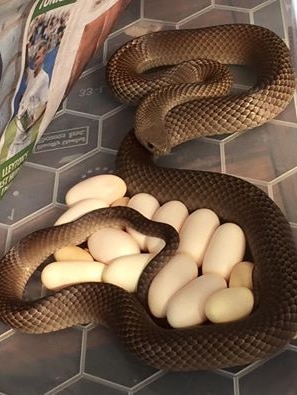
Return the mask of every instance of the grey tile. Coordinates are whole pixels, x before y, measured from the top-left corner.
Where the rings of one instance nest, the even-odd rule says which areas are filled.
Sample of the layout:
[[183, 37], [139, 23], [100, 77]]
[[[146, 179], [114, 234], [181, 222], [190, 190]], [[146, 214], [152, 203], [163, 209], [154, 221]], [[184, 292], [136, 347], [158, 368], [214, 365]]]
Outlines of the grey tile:
[[265, 2], [265, 0], [248, 0], [250, 1], [242, 0], [215, 0], [215, 4], [220, 5], [243, 8], [251, 9]]
[[292, 395], [296, 394], [297, 384], [297, 377], [296, 373], [297, 365], [297, 353], [290, 351], [285, 351], [285, 352], [276, 357], [240, 379], [239, 386], [240, 384], [240, 395]]
[[30, 157], [29, 161], [33, 163], [45, 165], [54, 168], [60, 168], [74, 160], [93, 150], [98, 147], [99, 131], [99, 121], [80, 116], [79, 114], [62, 113], [52, 121], [35, 148], [33, 153]]
[[135, 114], [135, 110], [133, 107], [129, 106], [114, 114], [102, 120], [102, 128], [101, 147], [106, 148], [117, 150], [121, 141], [124, 137], [130, 130], [134, 128]]
[[53, 199], [53, 191], [55, 179], [55, 175], [54, 172], [47, 170], [35, 168], [25, 164], [21, 169], [14, 181], [4, 196], [1, 202], [0, 219], [0, 223], [11, 225], [51, 203]]
[[95, 376], [97, 376], [109, 381], [129, 387], [133, 387], [140, 382], [149, 377], [156, 372], [156, 370], [145, 365], [123, 349], [114, 336], [112, 336], [109, 330], [102, 327], [96, 327], [88, 332], [86, 348], [85, 367], [85, 372]]
[[114, 26], [112, 30], [114, 32], [118, 30], [123, 28], [128, 25], [140, 18], [141, 2], [141, 0], [132, 0], [125, 10], [119, 17]]
[[89, 395], [93, 395], [97, 394], [104, 395], [123, 395], [127, 394], [127, 391], [118, 390], [113, 388], [108, 387], [96, 382], [85, 379], [82, 379], [71, 385], [70, 386], [56, 393], [66, 395], [82, 395], [80, 394]]
[[79, 372], [81, 341], [81, 332], [75, 329], [71, 329], [50, 334], [36, 336], [17, 333], [10, 337], [0, 342], [0, 391], [6, 392], [13, 395], [39, 395], [58, 385]]
[[273, 194], [274, 199], [278, 205], [282, 210], [290, 222], [297, 223], [296, 199], [297, 195], [297, 171], [285, 178], [272, 186]]
[[199, 28], [216, 25], [234, 23], [249, 23], [249, 17], [248, 13], [231, 10], [212, 9], [192, 19], [185, 23], [181, 23], [180, 26], [182, 28]]
[[185, 169], [200, 170], [221, 172], [221, 167], [220, 148], [219, 144], [215, 144], [201, 139], [197, 139], [182, 144], [174, 148], [170, 154], [163, 156], [159, 157], [156, 162], [159, 166], [178, 168]]
[[266, 27], [273, 31], [281, 37], [285, 39], [284, 29], [282, 19], [281, 8], [280, 1], [278, 0], [267, 5], [259, 10], [254, 12], [254, 23], [258, 25]]
[[297, 159], [295, 155], [297, 148], [297, 128], [269, 123], [248, 131], [239, 135], [233, 140], [225, 144], [226, 168], [227, 172], [236, 175], [266, 181], [271, 181], [297, 165]]
[[82, 77], [74, 85], [66, 101], [66, 109], [73, 110], [87, 114], [98, 116], [105, 114], [116, 108], [120, 105], [113, 95], [105, 80], [105, 67], [102, 67]]
[[232, 378], [228, 378], [212, 372], [196, 372], [192, 373], [168, 373], [164, 376], [136, 393], [139, 395], [178, 395], [182, 394], [193, 395], [232, 395], [234, 394], [233, 387], [233, 382]]
[[181, 2], [177, 0], [171, 1], [169, 5], [168, 0], [151, 0], [144, 2], [144, 17], [154, 19], [177, 22], [190, 16], [197, 12], [198, 12], [211, 5], [211, 0], [191, 1], [185, 1]]

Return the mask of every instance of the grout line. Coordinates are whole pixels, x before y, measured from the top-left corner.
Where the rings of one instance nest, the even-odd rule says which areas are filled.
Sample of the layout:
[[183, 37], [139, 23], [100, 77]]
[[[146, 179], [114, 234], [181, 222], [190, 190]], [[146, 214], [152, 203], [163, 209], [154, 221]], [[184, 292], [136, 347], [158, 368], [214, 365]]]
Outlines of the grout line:
[[[272, 119], [274, 120], [270, 120], [269, 123], [282, 126], [291, 127], [296, 128], [297, 126], [297, 122], [283, 121], [284, 120]], [[296, 97], [297, 99], [297, 94]]]
[[88, 373], [84, 372], [81, 377], [97, 383], [100, 384], [104, 385], [110, 388], [116, 389], [121, 391], [125, 391], [127, 393], [128, 390], [129, 392], [129, 387], [127, 387], [121, 384], [115, 383], [103, 378], [98, 377]]
[[179, 27], [181, 25], [189, 22], [193, 20], [197, 17], [204, 14], [205, 13], [215, 8], [215, 5], [212, 5], [211, 3], [211, 5], [185, 18], [178, 21], [176, 25]]
[[220, 152], [221, 170], [221, 173], [226, 173], [226, 162], [225, 151], [225, 147], [224, 143], [220, 143], [222, 144], [219, 144]]
[[161, 371], [158, 371], [153, 374], [139, 383], [132, 387], [131, 389], [133, 392], [133, 393], [137, 392], [145, 387], [150, 384], [154, 382], [161, 377], [162, 377], [168, 372], [164, 371], [160, 370]]
[[285, 14], [284, 6], [284, 2], [282, 1], [280, 1], [280, 8], [281, 12], [282, 26], [284, 30], [285, 40], [286, 44], [289, 45], [289, 38], [288, 31], [287, 16]]
[[274, 199], [274, 197], [273, 186], [270, 182], [267, 186], [268, 197], [269, 196], [273, 201]]
[[16, 331], [12, 329], [8, 329], [8, 330], [0, 335], [0, 342], [1, 342], [11, 337], [15, 332]]
[[62, 390], [70, 386], [70, 385], [75, 383], [78, 382], [81, 377], [81, 376], [79, 373], [74, 376], [73, 376], [57, 386], [45, 393], [43, 394], [46, 395], [53, 395], [57, 394]]
[[240, 395], [240, 388], [239, 381], [238, 377], [234, 377], [233, 380], [233, 389], [234, 395]]
[[250, 11], [249, 9], [241, 7], [231, 6], [227, 5], [215, 4], [214, 8], [220, 10], [233, 11], [238, 12], [249, 13]]
[[254, 18], [254, 14], [253, 10], [250, 10], [249, 15], [249, 20], [250, 24], [254, 25], [255, 23]]
[[85, 365], [86, 351], [87, 338], [88, 330], [82, 329], [82, 335], [81, 350], [80, 367], [80, 374], [82, 375], [85, 369]]
[[100, 115], [95, 115], [91, 113], [88, 113], [81, 111], [74, 110], [68, 109], [65, 110], [65, 115], [70, 114], [70, 115], [74, 115], [89, 119], [98, 120], [100, 119]]
[[275, 178], [271, 181], [271, 184], [274, 185], [284, 180], [293, 174], [296, 173], [297, 169], [297, 166], [296, 166], [291, 169], [287, 171], [279, 176]]
[[252, 9], [253, 13], [254, 12], [261, 10], [261, 9], [266, 7], [267, 6], [276, 2], [276, 0], [268, 0], [258, 5], [253, 8]]
[[144, 19], [144, 0], [140, 0], [140, 19]]

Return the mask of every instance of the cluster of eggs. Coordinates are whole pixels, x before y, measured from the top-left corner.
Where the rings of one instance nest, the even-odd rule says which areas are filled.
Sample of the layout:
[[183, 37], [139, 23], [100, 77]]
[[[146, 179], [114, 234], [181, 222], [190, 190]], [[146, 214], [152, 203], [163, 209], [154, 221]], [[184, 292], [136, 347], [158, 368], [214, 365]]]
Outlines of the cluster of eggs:
[[[228, 322], [244, 318], [251, 313], [254, 303], [252, 288], [252, 280], [253, 262], [244, 261], [246, 242], [244, 233], [238, 225], [233, 223], [221, 223], [217, 215], [206, 207], [189, 213], [187, 208], [181, 201], [173, 200], [160, 205], [155, 197], [147, 193], [139, 193], [130, 198], [125, 195], [127, 190], [125, 182], [115, 175], [106, 174], [92, 177], [77, 184], [68, 191], [65, 199], [69, 209], [55, 222], [55, 226], [72, 221], [93, 210], [111, 206], [127, 206], [136, 210], [149, 219], [169, 224], [179, 232], [180, 242], [176, 253], [152, 281], [148, 295], [148, 304], [151, 314], [158, 318], [166, 318], [171, 327], [178, 328], [201, 324], [208, 320], [214, 323]], [[54, 253], [55, 260], [44, 268], [41, 278], [45, 287], [52, 290], [83, 282], [103, 282], [115, 284], [130, 292], [136, 291], [139, 278], [145, 267], [164, 246], [165, 242], [159, 238], [148, 236], [128, 227], [110, 228], [105, 227], [92, 234], [87, 240], [87, 248], [73, 245], [62, 248]]]

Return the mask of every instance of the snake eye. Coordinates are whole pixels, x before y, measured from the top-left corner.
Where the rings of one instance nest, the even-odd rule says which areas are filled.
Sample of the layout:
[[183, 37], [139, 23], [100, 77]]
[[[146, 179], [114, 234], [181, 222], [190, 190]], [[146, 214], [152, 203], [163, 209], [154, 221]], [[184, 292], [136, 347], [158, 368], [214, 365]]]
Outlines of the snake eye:
[[152, 144], [152, 143], [148, 141], [147, 144], [148, 149], [150, 150], [154, 150], [155, 148], [154, 144]]

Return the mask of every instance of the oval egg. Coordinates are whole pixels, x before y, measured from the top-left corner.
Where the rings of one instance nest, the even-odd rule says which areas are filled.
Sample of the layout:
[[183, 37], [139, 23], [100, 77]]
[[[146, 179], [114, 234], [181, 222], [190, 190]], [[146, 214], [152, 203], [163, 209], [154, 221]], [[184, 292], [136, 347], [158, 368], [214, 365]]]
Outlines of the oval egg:
[[93, 258], [90, 253], [82, 248], [75, 245], [70, 245], [72, 246], [67, 246], [60, 249], [54, 252], [54, 256], [57, 261], [93, 261]]
[[108, 206], [104, 201], [94, 198], [89, 198], [91, 199], [86, 199], [79, 201], [75, 204], [69, 208], [58, 218], [54, 224], [55, 226], [70, 222], [75, 220], [87, 213], [97, 209], [104, 208], [108, 207]]
[[[146, 217], [146, 218], [151, 219], [156, 211], [160, 206], [158, 200], [153, 196], [147, 193], [139, 193], [133, 196], [132, 196], [127, 206], [136, 210]], [[144, 251], [146, 248], [146, 235], [131, 228], [127, 226], [127, 232], [136, 240], [139, 245], [140, 249]]]
[[128, 255], [139, 254], [140, 250], [138, 245], [136, 241], [130, 235], [124, 231], [119, 229], [107, 228], [102, 228], [90, 236], [87, 241], [88, 247], [91, 254], [95, 260], [105, 263], [107, 263], [116, 258], [122, 256]]
[[124, 289], [129, 292], [136, 292], [137, 287], [139, 278], [142, 272], [146, 266], [151, 260], [153, 258], [153, 254], [144, 253], [142, 254], [138, 254], [122, 256], [114, 259], [106, 266], [103, 272], [102, 277], [103, 281], [109, 283], [116, 285]]
[[128, 199], [130, 198], [125, 196], [123, 197], [122, 197], [112, 202], [110, 205], [112, 207], [122, 206], [125, 207], [127, 206], [130, 199]]
[[[180, 201], [174, 200], [168, 202], [164, 204], [159, 208], [157, 209], [152, 218], [153, 221], [161, 222], [166, 223], [172, 226], [179, 232], [184, 222], [188, 216], [188, 208]], [[155, 253], [160, 251], [164, 247], [165, 243], [164, 241], [156, 237], [147, 236], [146, 241], [146, 245], [149, 252], [153, 252]]]
[[150, 286], [148, 294], [148, 303], [151, 313], [156, 317], [160, 318], [166, 316], [167, 309], [167, 305], [171, 297], [180, 289], [192, 280], [197, 277], [198, 273], [197, 265], [191, 257], [183, 254], [177, 254], [164, 266], [154, 278]]
[[233, 268], [230, 275], [229, 283], [229, 287], [245, 287], [251, 289], [253, 288], [253, 284], [252, 277], [254, 265], [252, 262], [247, 261], [244, 261], [237, 263]]
[[71, 206], [80, 200], [91, 198], [95, 198], [99, 199], [103, 201], [108, 205], [120, 198], [124, 196], [127, 190], [127, 186], [123, 179], [115, 175], [111, 174], [100, 174], [102, 175], [94, 176], [82, 181], [70, 188], [66, 194], [65, 200], [67, 205]]
[[221, 290], [217, 292], [210, 296], [206, 303], [205, 308], [205, 312], [207, 317], [211, 322], [216, 323], [225, 323], [235, 321], [244, 318], [249, 315], [252, 311], [254, 303], [254, 297], [252, 292], [250, 289], [243, 287], [235, 287]]
[[70, 285], [87, 282], [101, 282], [102, 278], [102, 273], [105, 266], [102, 262], [71, 261], [59, 262], [54, 262], [47, 265], [43, 270], [41, 274], [41, 280], [43, 284], [47, 289], [56, 290]]
[[233, 223], [226, 223], [219, 226], [215, 231], [208, 245], [203, 259], [202, 268], [203, 273], [215, 273], [220, 275], [227, 279], [229, 279], [232, 269], [236, 263], [241, 262], [244, 256], [246, 244], [244, 232], [242, 230], [239, 226]]
[[205, 274], [193, 280], [178, 291], [169, 301], [167, 307], [167, 319], [170, 325], [175, 328], [182, 328], [203, 323], [206, 319], [205, 310], [205, 305], [208, 298], [216, 291], [226, 288], [227, 284], [224, 278], [216, 274]]
[[208, 209], [203, 208], [195, 211], [188, 216], [183, 225], [180, 231], [180, 240], [179, 247], [177, 253], [184, 253], [190, 255], [197, 263], [200, 267], [207, 247], [212, 236], [214, 232], [220, 224], [219, 218], [213, 211]]

